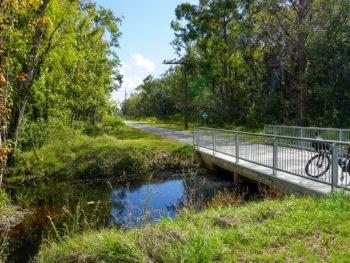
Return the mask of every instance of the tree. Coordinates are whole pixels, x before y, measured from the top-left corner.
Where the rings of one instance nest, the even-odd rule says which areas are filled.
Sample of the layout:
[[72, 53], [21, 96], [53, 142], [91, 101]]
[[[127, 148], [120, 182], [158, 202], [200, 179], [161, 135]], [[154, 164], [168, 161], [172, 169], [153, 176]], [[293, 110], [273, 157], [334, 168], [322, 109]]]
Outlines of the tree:
[[[3, 172], [9, 152], [16, 146], [20, 135], [21, 124], [25, 118], [31, 123], [43, 119], [48, 122], [53, 117], [80, 119], [88, 120], [92, 123], [100, 120], [105, 113], [111, 110], [110, 94], [113, 90], [118, 88], [118, 83], [113, 80], [120, 81], [121, 77], [118, 72], [119, 60], [115, 50], [118, 45], [120, 19], [114, 16], [111, 10], [100, 8], [90, 1], [54, 0], [0, 0], [0, 7], [0, 109], [1, 113], [0, 120], [0, 185], [3, 176]], [[107, 31], [111, 40], [105, 38]]]
[[[348, 125], [349, 83], [349, 40], [349, 1], [335, 0], [220, 0], [202, 0], [196, 5], [187, 3], [181, 4], [175, 10], [176, 18], [171, 25], [175, 34], [174, 46], [177, 53], [185, 57], [194, 54], [194, 63], [190, 68], [194, 69], [189, 78], [190, 112], [192, 120], [205, 110], [218, 124], [229, 123], [244, 125], [261, 126], [266, 123], [278, 123], [308, 125], [335, 125], [344, 127]], [[172, 83], [181, 82], [183, 77], [174, 73], [182, 68], [178, 67], [175, 71], [157, 80], [157, 84], [171, 77]], [[171, 99], [176, 105], [181, 102], [181, 94], [173, 93]], [[148, 104], [142, 108], [149, 115], [153, 104]], [[180, 112], [181, 107], [175, 107], [175, 114]], [[143, 92], [133, 95], [139, 97], [138, 104]], [[150, 84], [155, 88], [156, 82]]]

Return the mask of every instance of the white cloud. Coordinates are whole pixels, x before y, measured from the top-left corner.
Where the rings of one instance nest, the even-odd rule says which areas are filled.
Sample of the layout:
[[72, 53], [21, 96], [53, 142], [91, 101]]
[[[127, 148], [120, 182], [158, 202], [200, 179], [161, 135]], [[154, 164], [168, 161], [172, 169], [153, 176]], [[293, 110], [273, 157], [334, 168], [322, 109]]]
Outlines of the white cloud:
[[132, 61], [132, 63], [141, 69], [143, 69], [146, 71], [150, 72], [154, 72], [156, 68], [156, 66], [154, 62], [149, 59], [148, 59], [144, 57], [140, 54], [133, 54], [131, 55]]
[[155, 63], [151, 60], [145, 57], [141, 54], [136, 53], [130, 55], [130, 58], [126, 61], [122, 62], [120, 71], [123, 76], [123, 84], [121, 89], [113, 94], [113, 99], [120, 103], [124, 100], [125, 96], [125, 87], [127, 92], [128, 96], [140, 85], [147, 76], [151, 74], [155, 74], [157, 68]]

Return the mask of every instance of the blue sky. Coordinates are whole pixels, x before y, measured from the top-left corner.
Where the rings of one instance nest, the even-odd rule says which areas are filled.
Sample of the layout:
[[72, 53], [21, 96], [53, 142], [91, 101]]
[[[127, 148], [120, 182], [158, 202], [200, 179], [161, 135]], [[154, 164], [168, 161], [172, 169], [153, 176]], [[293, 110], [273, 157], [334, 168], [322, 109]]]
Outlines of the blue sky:
[[124, 99], [124, 89], [126, 86], [128, 95], [137, 87], [147, 75], [152, 74], [159, 77], [168, 67], [161, 64], [164, 59], [176, 57], [170, 43], [174, 38], [174, 34], [170, 27], [170, 23], [175, 17], [175, 9], [177, 5], [184, 2], [197, 3], [199, 0], [96, 0], [97, 4], [107, 8], [112, 9], [117, 16], [124, 17], [121, 28], [123, 34], [120, 40], [120, 48], [118, 52], [122, 63], [122, 72], [124, 76], [124, 87], [113, 95], [113, 98], [120, 102]]

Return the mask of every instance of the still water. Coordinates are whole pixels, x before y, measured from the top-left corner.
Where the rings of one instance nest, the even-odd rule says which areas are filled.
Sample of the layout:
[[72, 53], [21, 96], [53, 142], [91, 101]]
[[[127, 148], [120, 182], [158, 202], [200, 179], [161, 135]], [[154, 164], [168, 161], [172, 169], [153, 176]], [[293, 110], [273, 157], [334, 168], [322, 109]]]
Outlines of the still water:
[[127, 184], [123, 185], [106, 182], [99, 183], [85, 182], [47, 183], [34, 186], [27, 186], [10, 189], [11, 194], [20, 203], [27, 203], [33, 212], [19, 225], [10, 232], [10, 241], [12, 249], [9, 259], [10, 262], [27, 262], [35, 256], [44, 238], [51, 234], [53, 224], [61, 237], [66, 234], [79, 232], [87, 228], [116, 227], [132, 228], [157, 221], [165, 217], [174, 218], [180, 209], [189, 205], [199, 211], [206, 202], [210, 200], [220, 192], [234, 190], [233, 178], [216, 177], [212, 175], [183, 177], [173, 175], [167, 180], [150, 180], [141, 184]]

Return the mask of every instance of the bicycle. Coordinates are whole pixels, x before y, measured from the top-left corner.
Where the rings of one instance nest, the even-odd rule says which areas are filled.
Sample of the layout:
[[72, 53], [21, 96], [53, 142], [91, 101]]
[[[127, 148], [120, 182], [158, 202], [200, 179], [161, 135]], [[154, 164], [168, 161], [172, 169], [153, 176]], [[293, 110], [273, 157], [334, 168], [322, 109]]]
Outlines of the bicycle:
[[[332, 148], [330, 144], [319, 142], [312, 142], [312, 146], [318, 153], [312, 157], [310, 159], [307, 163], [305, 169], [306, 174], [311, 177], [317, 178], [321, 177], [326, 174], [329, 170], [331, 166], [331, 162]], [[346, 154], [342, 154], [338, 155], [338, 164], [341, 168], [343, 172], [347, 172], [350, 176], [350, 146], [349, 146]], [[342, 177], [343, 179], [343, 174]]]

